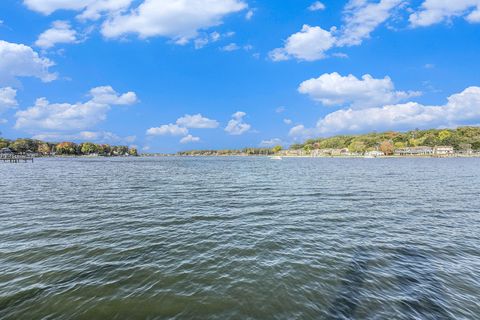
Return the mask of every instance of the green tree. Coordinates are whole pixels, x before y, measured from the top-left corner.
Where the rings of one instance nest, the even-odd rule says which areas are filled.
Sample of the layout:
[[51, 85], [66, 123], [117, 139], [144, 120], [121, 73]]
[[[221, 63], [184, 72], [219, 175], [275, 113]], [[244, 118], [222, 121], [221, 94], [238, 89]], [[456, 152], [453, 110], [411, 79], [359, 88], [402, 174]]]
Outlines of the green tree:
[[81, 150], [80, 148], [81, 153], [86, 155], [93, 154], [98, 152], [98, 148], [96, 144], [88, 142], [81, 144]]
[[305, 152], [309, 153], [313, 150], [313, 146], [309, 144], [308, 144], [304, 146], [303, 149]]
[[364, 153], [367, 148], [367, 147], [363, 141], [362, 141], [355, 140], [351, 142], [348, 147], [349, 151], [353, 153]]
[[446, 130], [443, 130], [439, 132], [438, 135], [439, 140], [443, 142], [447, 140], [452, 137], [452, 133], [450, 131]]
[[402, 149], [406, 147], [405, 143], [403, 142], [395, 142], [394, 144], [394, 148], [397, 149]]
[[5, 148], [6, 148], [10, 145], [10, 141], [2, 138], [0, 138], [0, 149]]
[[273, 153], [277, 153], [281, 151], [283, 149], [282, 146], [276, 146], [272, 148]]
[[136, 148], [129, 148], [128, 153], [130, 156], [138, 156], [138, 152]]
[[28, 151], [37, 152], [38, 146], [38, 142], [31, 139], [18, 139], [11, 143], [9, 147], [14, 151], [20, 153], [24, 153]]
[[112, 151], [114, 155], [117, 155], [122, 156], [128, 154], [128, 147], [126, 146], [115, 146]]

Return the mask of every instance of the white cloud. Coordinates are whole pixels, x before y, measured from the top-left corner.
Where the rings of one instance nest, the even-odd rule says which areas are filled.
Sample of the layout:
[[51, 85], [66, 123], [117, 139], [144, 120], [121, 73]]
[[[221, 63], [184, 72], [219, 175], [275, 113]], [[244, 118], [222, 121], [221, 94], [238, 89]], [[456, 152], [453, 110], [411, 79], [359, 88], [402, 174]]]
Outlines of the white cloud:
[[462, 92], [449, 97], [448, 101], [445, 105], [437, 106], [428, 106], [413, 102], [402, 104], [392, 105], [388, 105], [380, 107], [357, 110], [349, 108], [336, 111], [319, 120], [315, 128], [307, 129], [303, 125], [292, 128], [290, 131], [290, 136], [308, 136], [355, 132], [362, 132], [374, 130], [406, 130], [415, 128], [454, 127], [462, 125], [474, 124], [480, 122], [480, 87], [469, 87]]
[[274, 61], [281, 61], [295, 58], [300, 60], [311, 61], [322, 59], [326, 57], [326, 51], [334, 47], [336, 40], [332, 33], [335, 31], [335, 28], [329, 31], [323, 29], [319, 27], [312, 27], [308, 25], [304, 25], [301, 31], [292, 35], [286, 40], [283, 48], [278, 48], [270, 52], [269, 56]]
[[45, 82], [49, 82], [56, 79], [57, 75], [49, 72], [49, 68], [55, 64], [48, 59], [40, 57], [38, 53], [34, 51], [31, 47], [21, 44], [12, 43], [0, 40], [0, 84], [4, 83], [7, 84], [14, 82], [17, 77], [36, 77]]
[[199, 142], [200, 140], [200, 138], [199, 137], [195, 137], [189, 134], [190, 135], [188, 135], [184, 137], [180, 140], [180, 143], [185, 144], [195, 142]]
[[5, 88], [0, 88], [0, 114], [7, 110], [8, 109], [17, 106], [16, 95], [16, 90], [10, 87], [3, 87]]
[[24, 4], [31, 10], [32, 10], [48, 15], [55, 11], [63, 9], [64, 10], [74, 10], [78, 11], [84, 9], [88, 4], [92, 3], [92, 0], [23, 0]]
[[235, 43], [231, 43], [221, 48], [222, 52], [223, 51], [229, 52], [238, 50], [241, 48]]
[[[294, 58], [299, 60], [312, 61], [323, 59], [327, 57], [327, 52], [334, 48], [347, 46], [360, 45], [364, 39], [369, 38], [371, 33], [380, 25], [392, 16], [394, 9], [399, 8], [404, 4], [404, 0], [381, 0], [378, 2], [373, 2], [366, 0], [350, 0], [345, 7], [343, 20], [345, 21], [339, 31], [335, 26], [328, 31], [317, 26], [313, 27], [308, 25], [304, 25], [301, 31], [292, 35], [286, 40], [283, 48], [278, 48], [271, 51], [269, 55], [273, 61], [281, 61]], [[337, 54], [337, 56], [344, 57], [344, 55]]]
[[194, 44], [196, 49], [200, 49], [207, 45], [207, 44], [212, 43], [219, 41], [222, 37], [226, 37], [231, 36], [227, 34], [223, 35], [215, 31], [211, 33], [203, 35], [203, 36], [198, 38], [194, 40]]
[[120, 13], [128, 8], [133, 1], [134, 0], [93, 0], [95, 1], [90, 1], [89, 5], [85, 9], [77, 18], [81, 20], [97, 20], [101, 17], [103, 13], [108, 13], [106, 14], [112, 15], [116, 13]]
[[313, 11], [320, 11], [325, 10], [326, 6], [321, 2], [320, 1], [316, 1], [308, 7], [308, 10]]
[[362, 108], [375, 107], [400, 101], [421, 94], [418, 92], [412, 92], [396, 91], [392, 80], [388, 77], [381, 79], [376, 79], [367, 74], [358, 79], [354, 75], [342, 76], [335, 72], [330, 74], [326, 73], [317, 78], [307, 80], [300, 84], [298, 91], [303, 94], [307, 94], [313, 99], [327, 106], [336, 106], [350, 105], [353, 109]]
[[78, 42], [77, 35], [76, 31], [72, 29], [70, 23], [66, 21], [56, 21], [52, 23], [52, 27], [41, 34], [35, 43], [36, 46], [46, 49], [50, 48], [54, 46], [58, 43], [74, 43]]
[[133, 92], [128, 92], [120, 95], [110, 86], [99, 86], [101, 87], [96, 87], [90, 90], [90, 94], [92, 97], [92, 101], [99, 104], [112, 105], [129, 105], [137, 103], [138, 101], [136, 94]]
[[133, 136], [129, 137], [121, 137], [111, 132], [105, 131], [82, 131], [78, 133], [68, 134], [60, 133], [56, 132], [42, 133], [36, 134], [31, 138], [49, 142], [70, 141], [93, 142], [98, 143], [124, 143], [128, 144], [133, 142], [132, 139], [135, 140]]
[[282, 113], [286, 111], [286, 107], [283, 106], [279, 106], [281, 107], [276, 108], [275, 112], [278, 113]]
[[107, 13], [111, 14], [128, 8], [132, 1], [133, 0], [23, 0], [24, 4], [31, 10], [39, 12], [46, 15], [49, 15], [58, 10], [64, 10], [83, 11], [77, 18], [84, 20], [96, 20], [100, 18], [102, 13]]
[[157, 136], [167, 135], [176, 136], [184, 136], [188, 134], [188, 129], [180, 126], [176, 124], [169, 124], [165, 125], [161, 125], [160, 127], [153, 127], [148, 129], [146, 133], [148, 134], [146, 135]]
[[446, 21], [455, 17], [463, 17], [468, 21], [472, 23], [480, 23], [480, 0], [453, 0], [449, 1], [443, 0], [425, 0], [422, 4], [420, 10], [411, 14], [409, 19], [412, 26], [415, 27], [419, 27], [428, 26]]
[[153, 127], [147, 130], [146, 134], [152, 136], [160, 136], [164, 135], [177, 136], [184, 136], [180, 141], [181, 144], [200, 141], [200, 138], [193, 136], [189, 134], [189, 128], [194, 129], [210, 129], [217, 128], [220, 124], [215, 120], [210, 119], [203, 117], [200, 113], [195, 115], [186, 115], [177, 119], [176, 124], [170, 124], [162, 125], [159, 127]]
[[378, 2], [370, 2], [366, 0], [350, 0], [346, 7], [344, 21], [344, 25], [341, 30], [341, 35], [338, 40], [337, 46], [347, 46], [360, 45], [364, 39], [369, 38], [371, 33], [381, 24], [387, 20], [392, 15], [392, 10], [402, 4], [404, 0], [381, 0]]
[[250, 124], [245, 123], [243, 119], [246, 115], [246, 113], [244, 112], [238, 111], [232, 115], [232, 118], [228, 123], [225, 129], [225, 131], [229, 133], [231, 135], [241, 135], [246, 132], [250, 130], [251, 126]]
[[247, 4], [240, 0], [145, 0], [136, 8], [125, 14], [118, 14], [107, 20], [102, 27], [102, 34], [108, 38], [117, 38], [127, 34], [136, 34], [141, 38], [147, 38], [157, 36], [172, 38], [178, 43], [185, 43], [196, 36], [199, 30], [207, 29], [221, 24], [224, 17], [229, 14], [241, 11], [247, 8]]
[[205, 117], [204, 118], [201, 114], [198, 114], [194, 115], [186, 115], [178, 119], [177, 118], [176, 124], [182, 127], [188, 128], [207, 129], [216, 128], [220, 125], [219, 124], [216, 120], [209, 119]]
[[288, 118], [284, 119], [283, 118], [283, 122], [288, 125], [292, 124], [292, 120], [290, 119], [286, 119]]
[[25, 110], [18, 111], [15, 116], [17, 118], [15, 126], [16, 129], [25, 129], [29, 131], [47, 130], [70, 131], [83, 130], [93, 126], [100, 122], [105, 120], [108, 112], [112, 105], [121, 105], [132, 104], [137, 102], [135, 93], [131, 92], [119, 95], [110, 87], [96, 87], [90, 90], [91, 99], [84, 103], [77, 103], [73, 104], [67, 103], [51, 103], [45, 98], [40, 98], [36, 100], [35, 105]]
[[254, 15], [254, 11], [253, 10], [249, 10], [246, 14], [245, 17], [247, 20], [251, 20]]
[[277, 138], [272, 138], [274, 139], [265, 140], [261, 141], [260, 146], [261, 147], [273, 147], [279, 145], [283, 145], [284, 143], [281, 139]]

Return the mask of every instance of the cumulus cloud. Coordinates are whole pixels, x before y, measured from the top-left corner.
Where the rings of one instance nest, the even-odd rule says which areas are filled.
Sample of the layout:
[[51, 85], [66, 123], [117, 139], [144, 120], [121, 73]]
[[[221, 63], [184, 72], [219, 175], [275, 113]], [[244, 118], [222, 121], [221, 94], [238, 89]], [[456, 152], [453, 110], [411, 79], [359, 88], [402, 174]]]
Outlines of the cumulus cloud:
[[185, 144], [189, 143], [198, 142], [200, 141], [200, 139], [199, 137], [195, 137], [190, 134], [184, 137], [180, 140], [180, 143]]
[[[344, 20], [343, 26], [339, 29], [333, 27], [329, 30], [325, 30], [318, 26], [314, 26], [304, 25], [301, 31], [290, 36], [285, 42], [284, 47], [275, 49], [270, 52], [270, 58], [274, 61], [281, 61], [291, 59], [295, 59], [307, 61], [313, 61], [323, 59], [327, 57], [327, 52], [333, 48], [349, 46], [360, 45], [364, 39], [369, 38], [372, 32], [380, 25], [390, 18], [394, 9], [399, 7], [405, 2], [402, 0], [381, 0], [378, 2], [373, 2], [366, 0], [350, 0], [345, 7], [343, 20]], [[316, 7], [321, 8], [320, 4]]]
[[205, 117], [200, 114], [192, 115], [187, 114], [182, 117], [178, 118], [175, 124], [168, 124], [150, 128], [146, 132], [146, 134], [152, 136], [184, 136], [180, 141], [182, 144], [200, 141], [200, 138], [192, 136], [189, 132], [189, 129], [213, 129], [218, 127], [219, 123], [215, 120], [210, 119]]
[[42, 133], [36, 134], [31, 138], [46, 141], [52, 142], [65, 141], [85, 141], [99, 143], [124, 143], [128, 144], [133, 142], [136, 137], [134, 136], [125, 137], [121, 137], [111, 132], [105, 131], [82, 131], [78, 133], [68, 134], [56, 132]]
[[375, 107], [387, 104], [396, 103], [408, 98], [420, 95], [420, 92], [412, 92], [396, 91], [394, 84], [390, 78], [376, 79], [367, 74], [363, 76], [359, 79], [353, 75], [343, 76], [335, 72], [328, 74], [324, 74], [317, 78], [307, 80], [300, 84], [298, 91], [303, 94], [307, 94], [313, 99], [327, 106], [336, 106], [350, 105], [353, 109]]
[[334, 29], [328, 31], [318, 27], [312, 27], [308, 25], [304, 25], [301, 31], [290, 36], [285, 42], [284, 47], [276, 49], [270, 52], [269, 56], [274, 61], [281, 61], [293, 58], [308, 61], [313, 61], [325, 58], [326, 56], [326, 51], [334, 47], [336, 40], [332, 33], [336, 30]]
[[243, 118], [247, 115], [246, 114], [245, 112], [238, 111], [232, 115], [232, 118], [228, 123], [225, 129], [225, 131], [231, 135], [241, 135], [246, 132], [250, 130], [251, 126], [250, 124], [245, 123]]
[[197, 115], [186, 115], [178, 119], [177, 118], [176, 124], [183, 127], [188, 128], [206, 129], [217, 128], [219, 125], [218, 121], [214, 120], [204, 117], [200, 114], [195, 114]]
[[341, 29], [341, 35], [338, 40], [337, 46], [347, 46], [360, 45], [364, 39], [369, 38], [371, 33], [380, 25], [390, 18], [392, 13], [392, 10], [402, 4], [404, 0], [382, 0], [378, 2], [371, 2], [364, 0], [350, 0], [345, 9], [344, 25]]
[[148, 134], [146, 135], [157, 136], [167, 135], [174, 136], [184, 136], [188, 134], [188, 129], [180, 126], [176, 124], [165, 124], [167, 125], [162, 125], [159, 127], [153, 127], [148, 129], [146, 133]]
[[46, 49], [53, 47], [59, 43], [74, 43], [78, 42], [77, 36], [77, 32], [71, 28], [70, 22], [64, 21], [56, 21], [52, 23], [52, 27], [41, 34], [35, 43], [36, 46]]
[[30, 131], [55, 130], [58, 131], [70, 131], [83, 130], [93, 126], [100, 122], [105, 120], [112, 105], [124, 105], [136, 103], [137, 99], [135, 93], [131, 92], [119, 95], [110, 86], [93, 88], [90, 92], [91, 99], [83, 103], [78, 102], [74, 104], [66, 103], [51, 103], [45, 98], [40, 98], [36, 100], [35, 105], [24, 110], [17, 111], [16, 115], [16, 119], [15, 129], [24, 129]]
[[48, 69], [55, 64], [47, 58], [40, 57], [38, 53], [34, 51], [31, 47], [21, 44], [12, 43], [0, 40], [0, 84], [8, 84], [14, 82], [17, 77], [35, 77], [40, 79], [45, 82], [49, 82], [55, 80], [58, 76], [54, 73], [50, 73]]
[[318, 11], [325, 10], [326, 6], [321, 2], [319, 1], [317, 1], [313, 3], [308, 7], [308, 10], [313, 11]]
[[76, 17], [82, 20], [96, 20], [100, 18], [103, 12], [104, 13], [112, 14], [124, 10], [129, 7], [133, 0], [23, 0], [24, 4], [31, 10], [47, 15], [49, 15], [58, 10], [64, 10], [80, 11], [82, 12]]
[[294, 122], [290, 119], [287, 118], [283, 119], [283, 122], [287, 125], [293, 124], [291, 123]]
[[406, 130], [416, 128], [449, 127], [479, 123], [480, 119], [480, 87], [469, 87], [462, 92], [449, 97], [446, 104], [438, 106], [428, 106], [414, 102], [357, 110], [350, 108], [336, 111], [319, 120], [315, 128], [306, 128], [302, 125], [294, 127], [290, 131], [291, 136], [302, 137], [318, 135], [326, 135], [340, 133], [347, 133], [362, 132], [374, 130]]
[[138, 102], [137, 95], [133, 92], [128, 92], [120, 95], [110, 86], [99, 86], [101, 87], [96, 87], [90, 90], [90, 96], [92, 97], [92, 101], [99, 104], [110, 105], [130, 105]]
[[0, 114], [7, 110], [8, 109], [17, 106], [16, 94], [16, 90], [10, 87], [3, 87], [5, 88], [0, 88]]
[[480, 0], [457, 0], [453, 1], [437, 0], [425, 0], [422, 4], [420, 10], [411, 14], [409, 19], [412, 26], [415, 27], [419, 27], [428, 26], [448, 20], [455, 17], [463, 17], [468, 21], [472, 23], [480, 23]]
[[129, 34], [136, 34], [141, 38], [147, 38], [157, 36], [167, 37], [173, 39], [178, 43], [185, 43], [196, 36], [199, 30], [203, 30], [221, 24], [223, 19], [226, 15], [241, 11], [247, 8], [247, 4], [240, 0], [145, 0], [136, 8], [131, 10], [127, 13], [115, 15], [106, 21], [102, 26], [102, 34], [108, 38], [117, 38]]

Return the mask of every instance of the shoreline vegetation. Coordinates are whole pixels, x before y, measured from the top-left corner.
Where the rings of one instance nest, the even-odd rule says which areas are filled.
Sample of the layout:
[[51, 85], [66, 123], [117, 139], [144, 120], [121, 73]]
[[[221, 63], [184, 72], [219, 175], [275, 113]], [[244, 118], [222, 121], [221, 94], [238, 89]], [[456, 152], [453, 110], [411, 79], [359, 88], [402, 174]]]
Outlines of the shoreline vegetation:
[[28, 139], [22, 138], [14, 140], [5, 139], [0, 137], [0, 156], [6, 157], [12, 155], [23, 155], [33, 157], [47, 157], [60, 156], [65, 157], [84, 156], [88, 156], [92, 157], [97, 156], [109, 157], [128, 156], [138, 156], [138, 152], [136, 148], [130, 148], [127, 146], [118, 146], [106, 144], [97, 144], [90, 142], [77, 143], [71, 142], [52, 143], [34, 139]]
[[293, 144], [287, 150], [280, 146], [269, 148], [247, 148], [236, 150], [194, 150], [178, 152], [176, 156], [270, 156], [293, 157], [348, 157], [352, 158], [363, 157], [480, 157], [480, 127], [467, 126], [454, 129], [444, 129], [414, 130], [406, 132], [397, 132], [393, 131], [378, 133], [373, 133], [354, 135], [340, 135], [324, 138], [310, 139], [300, 144]]
[[326, 138], [309, 139], [303, 143], [295, 144], [286, 149], [281, 146], [276, 146], [269, 148], [254, 148], [211, 150], [196, 150], [182, 151], [175, 154], [144, 153], [140, 155], [136, 148], [88, 142], [77, 143], [71, 142], [52, 143], [33, 139], [23, 139], [9, 140], [0, 137], [0, 156], [17, 155], [25, 155], [33, 157], [106, 157], [137, 156], [147, 157], [152, 156], [173, 156], [192, 157], [215, 156], [257, 156], [300, 157], [341, 157], [356, 158], [365, 157], [369, 158], [384, 157], [480, 157], [480, 127], [467, 126], [454, 129], [444, 129], [414, 130], [406, 132], [397, 132], [393, 131], [353, 135], [339, 135]]

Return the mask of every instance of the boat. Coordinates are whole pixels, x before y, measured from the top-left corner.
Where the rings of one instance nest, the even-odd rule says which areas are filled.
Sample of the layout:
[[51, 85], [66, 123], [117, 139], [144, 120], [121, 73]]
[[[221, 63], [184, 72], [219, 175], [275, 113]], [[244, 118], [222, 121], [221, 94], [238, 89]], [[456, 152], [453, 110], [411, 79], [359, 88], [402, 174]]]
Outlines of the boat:
[[283, 160], [283, 158], [279, 156], [273, 156], [271, 157], [270, 158], [270, 159], [275, 160]]

